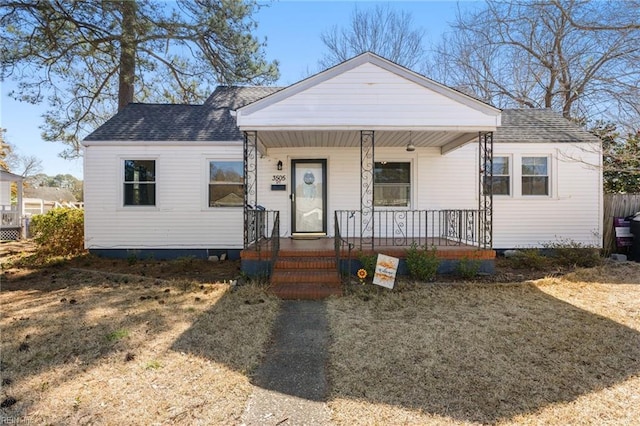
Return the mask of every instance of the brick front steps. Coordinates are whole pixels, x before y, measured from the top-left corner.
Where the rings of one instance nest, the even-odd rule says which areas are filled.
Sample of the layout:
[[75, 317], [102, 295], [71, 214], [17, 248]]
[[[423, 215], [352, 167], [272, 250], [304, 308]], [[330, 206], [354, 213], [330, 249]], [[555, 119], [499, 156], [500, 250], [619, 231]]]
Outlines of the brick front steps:
[[330, 251], [281, 251], [273, 269], [270, 281], [270, 291], [280, 298], [289, 300], [298, 299], [312, 300], [317, 299], [323, 299], [332, 295], [342, 295], [341, 281], [337, 271], [335, 253]]

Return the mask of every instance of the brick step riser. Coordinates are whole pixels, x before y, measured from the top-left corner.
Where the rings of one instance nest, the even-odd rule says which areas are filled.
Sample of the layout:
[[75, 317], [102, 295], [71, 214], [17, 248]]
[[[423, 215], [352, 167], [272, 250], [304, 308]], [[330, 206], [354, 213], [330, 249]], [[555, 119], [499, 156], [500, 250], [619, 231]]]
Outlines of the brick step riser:
[[336, 270], [326, 269], [310, 269], [306, 270], [294, 269], [289, 269], [285, 270], [281, 269], [275, 269], [272, 274], [272, 279], [276, 277], [292, 277], [298, 279], [311, 281], [324, 280], [328, 279], [328, 280], [332, 281], [340, 278]]
[[342, 295], [342, 283], [337, 271], [335, 252], [331, 251], [310, 251], [306, 252], [294, 251], [281, 251], [275, 264], [270, 281], [271, 285], [270, 292], [280, 298], [287, 300], [315, 300], [324, 299], [333, 295], [338, 296]]
[[272, 278], [270, 282], [273, 285], [295, 285], [306, 284], [324, 286], [340, 286], [341, 284], [340, 279], [316, 279], [288, 277], [281, 277], [274, 279]]
[[337, 268], [335, 260], [328, 261], [308, 260], [278, 260], [275, 265], [274, 270], [294, 270], [323, 269], [321, 270], [331, 269], [336, 270]]
[[307, 258], [311, 257], [316, 258], [320, 258], [335, 259], [335, 251], [296, 251], [280, 250], [278, 253], [279, 258]]

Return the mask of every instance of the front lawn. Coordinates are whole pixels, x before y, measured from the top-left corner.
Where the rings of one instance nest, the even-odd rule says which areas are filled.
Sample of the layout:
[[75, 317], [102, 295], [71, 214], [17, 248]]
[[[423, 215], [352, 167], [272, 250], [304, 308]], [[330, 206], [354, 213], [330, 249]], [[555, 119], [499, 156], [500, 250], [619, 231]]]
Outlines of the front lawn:
[[[15, 259], [30, 253], [27, 245], [24, 253], [2, 252], [3, 272], [0, 305], [2, 401], [1, 416], [8, 421], [40, 424], [238, 424], [252, 389], [248, 375], [257, 365], [269, 339], [279, 302], [257, 286], [245, 286], [236, 290], [228, 282], [199, 279], [216, 273], [210, 269], [234, 271], [232, 265], [214, 265], [189, 259], [172, 262], [146, 262], [116, 261], [83, 257], [30, 267], [25, 260]], [[180, 269], [188, 266], [191, 277], [180, 278]]]
[[586, 424], [640, 424], [640, 264], [608, 264], [600, 267], [577, 271], [564, 276], [527, 282], [490, 284], [454, 283], [429, 284], [396, 293], [368, 291], [329, 301], [329, 313], [332, 338], [330, 372], [332, 387], [330, 406], [338, 424]]
[[[540, 272], [510, 269], [498, 263], [498, 274], [471, 283], [457, 279], [426, 284], [403, 281], [400, 292], [355, 285], [347, 296], [326, 302], [330, 324], [329, 401], [334, 423], [346, 425], [429, 424], [640, 424], [640, 293], [640, 263], [611, 263], [567, 273], [567, 269], [549, 269], [547, 279]], [[0, 302], [2, 405], [0, 415], [3, 419], [44, 424], [239, 424], [253, 386], [250, 380], [268, 345], [280, 302], [255, 285], [233, 287], [228, 281], [239, 277], [237, 262], [214, 263], [186, 258], [171, 262], [99, 259], [84, 255], [69, 259], [40, 259], [31, 255], [32, 245], [3, 244]]]

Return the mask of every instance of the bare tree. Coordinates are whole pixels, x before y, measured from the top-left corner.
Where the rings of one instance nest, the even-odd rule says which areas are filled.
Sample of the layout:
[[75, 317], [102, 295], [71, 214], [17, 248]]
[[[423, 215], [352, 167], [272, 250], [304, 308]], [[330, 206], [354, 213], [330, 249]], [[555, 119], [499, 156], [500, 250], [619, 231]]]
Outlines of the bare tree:
[[352, 13], [349, 26], [341, 28], [335, 26], [321, 34], [321, 39], [328, 51], [319, 62], [320, 67], [328, 68], [364, 52], [370, 51], [405, 67], [413, 69], [416, 65], [424, 63], [427, 53], [423, 43], [425, 34], [424, 30], [414, 28], [413, 18], [410, 13], [403, 11], [398, 12], [387, 6], [376, 5], [374, 9], [361, 10], [356, 7]]
[[7, 142], [8, 143], [2, 143], [7, 146], [5, 158], [4, 156], [5, 169], [12, 172], [12, 173], [27, 177], [33, 176], [43, 171], [42, 160], [36, 156], [32, 155], [21, 155], [18, 151], [12, 144]]
[[602, 8], [600, 2], [590, 2], [584, 6], [583, 13], [579, 16], [573, 16], [564, 3], [558, 0], [551, 0], [554, 5], [561, 11], [566, 19], [575, 27], [584, 30], [608, 31], [609, 30], [636, 30], [640, 29], [640, 1], [636, 0], [625, 0], [624, 5], [625, 13], [613, 16], [607, 16], [608, 8]]
[[619, 20], [618, 16], [629, 16], [629, 8], [637, 15], [638, 2], [597, 2], [599, 20], [597, 27], [590, 27], [591, 20], [586, 20], [594, 8], [594, 3], [586, 0], [524, 1], [502, 2], [495, 0], [488, 0], [485, 8], [465, 13], [459, 12], [451, 33], [447, 34], [435, 49], [435, 59], [430, 74], [448, 84], [500, 107], [546, 107], [561, 112], [565, 117], [585, 122], [599, 118], [612, 119], [619, 123], [624, 122], [632, 129], [640, 116], [640, 108], [637, 101], [640, 97], [640, 31], [636, 25], [627, 25]]

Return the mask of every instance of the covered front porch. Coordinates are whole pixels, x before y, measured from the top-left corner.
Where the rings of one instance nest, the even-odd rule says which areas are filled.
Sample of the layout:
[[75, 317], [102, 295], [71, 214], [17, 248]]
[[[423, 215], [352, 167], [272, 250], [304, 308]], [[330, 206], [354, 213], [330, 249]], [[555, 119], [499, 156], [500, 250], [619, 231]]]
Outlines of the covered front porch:
[[[330, 245], [335, 276], [344, 271], [344, 261], [357, 253], [384, 253], [403, 257], [407, 247], [435, 248], [441, 258], [492, 258], [492, 186], [484, 184], [492, 179], [493, 133], [500, 124], [500, 110], [442, 85], [370, 53], [366, 53], [234, 111], [238, 127], [244, 133], [244, 234], [243, 267], [255, 261], [268, 262], [264, 270], [274, 280], [282, 254], [306, 256], [315, 252], [314, 244]], [[283, 244], [289, 245], [289, 251], [283, 252]]]
[[[350, 209], [337, 209], [326, 213], [327, 218], [318, 222], [319, 228], [306, 232], [295, 232], [296, 194], [292, 194], [284, 210], [272, 210], [260, 204], [271, 204], [269, 198], [259, 197], [258, 164], [258, 133], [245, 133], [245, 173], [246, 185], [244, 215], [244, 248], [241, 254], [243, 272], [249, 275], [268, 277], [273, 292], [283, 298], [294, 299], [322, 298], [342, 294], [342, 278], [355, 272], [361, 265], [359, 259], [363, 256], [381, 253], [401, 259], [398, 274], [407, 274], [407, 268], [404, 259], [410, 246], [433, 251], [440, 262], [438, 273], [452, 273], [462, 259], [477, 261], [481, 272], [492, 273], [495, 253], [492, 249], [492, 231], [493, 205], [490, 185], [483, 185], [492, 175], [493, 132], [478, 132], [476, 139], [477, 154], [471, 166], [479, 172], [473, 173], [477, 191], [474, 201], [477, 208], [443, 209], [414, 209], [409, 206], [398, 208], [378, 206], [376, 202], [376, 180], [375, 131], [362, 131], [360, 141], [359, 192], [355, 198], [360, 206]], [[287, 223], [283, 224], [282, 216], [288, 217]]]

